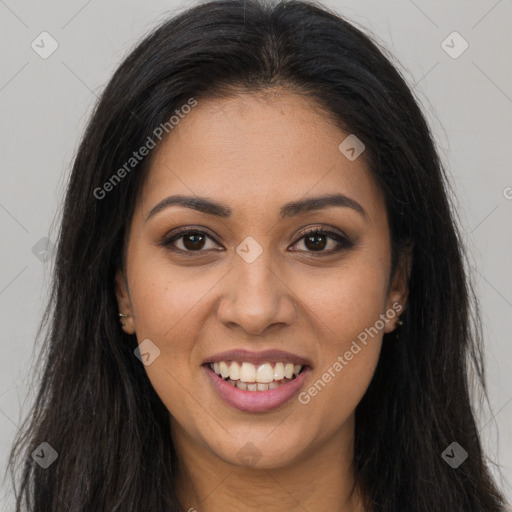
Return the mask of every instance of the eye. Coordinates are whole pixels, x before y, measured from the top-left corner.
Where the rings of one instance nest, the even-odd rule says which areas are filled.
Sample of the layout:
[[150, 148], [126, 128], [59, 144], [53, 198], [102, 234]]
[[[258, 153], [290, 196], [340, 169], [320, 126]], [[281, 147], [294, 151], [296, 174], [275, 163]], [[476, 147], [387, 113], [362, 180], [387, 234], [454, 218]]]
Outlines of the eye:
[[[176, 251], [185, 253], [189, 252], [205, 252], [209, 250], [219, 250], [218, 245], [213, 239], [213, 238], [203, 231], [194, 229], [188, 229], [168, 236], [162, 241], [160, 245]], [[208, 247], [208, 241], [213, 242], [213, 246]]]
[[314, 228], [302, 233], [301, 237], [292, 247], [296, 246], [302, 242], [303, 242], [306, 252], [315, 252], [325, 254], [330, 254], [354, 247], [354, 243], [347, 237], [338, 233], [318, 228]]
[[[301, 237], [292, 247], [294, 252], [295, 250], [313, 253], [329, 254], [339, 252], [353, 247], [354, 243], [347, 237], [339, 233], [319, 228], [314, 228], [303, 232]], [[214, 250], [224, 250], [219, 248], [220, 245], [207, 232], [197, 229], [185, 229], [176, 233], [172, 233], [163, 240], [159, 245], [187, 255]], [[304, 245], [305, 249], [297, 248], [301, 241]]]

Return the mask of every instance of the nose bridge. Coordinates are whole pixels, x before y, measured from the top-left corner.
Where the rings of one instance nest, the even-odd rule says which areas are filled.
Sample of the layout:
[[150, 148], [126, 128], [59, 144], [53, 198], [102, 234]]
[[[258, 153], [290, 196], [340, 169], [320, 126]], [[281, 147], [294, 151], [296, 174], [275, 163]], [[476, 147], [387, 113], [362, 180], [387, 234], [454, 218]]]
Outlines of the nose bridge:
[[266, 249], [254, 260], [249, 262], [240, 257], [235, 258], [235, 265], [234, 272], [236, 279], [242, 286], [236, 288], [246, 295], [254, 294], [259, 295], [261, 294], [271, 296], [275, 295], [275, 284], [273, 281], [277, 278], [271, 268], [271, 254], [270, 250]]
[[231, 274], [226, 283], [227, 287], [221, 301], [219, 308], [219, 319], [226, 324], [236, 324], [248, 332], [261, 333], [270, 326], [276, 324], [287, 324], [292, 322], [295, 314], [294, 302], [287, 288], [276, 274], [275, 265], [272, 265], [272, 252], [267, 248], [258, 249], [250, 240], [240, 244], [234, 259]]
[[[262, 308], [270, 308], [271, 305], [275, 307], [279, 297], [279, 286], [276, 286], [275, 280], [277, 279], [274, 273], [271, 269], [272, 263], [272, 255], [270, 249], [261, 247], [259, 250], [255, 247], [251, 247], [251, 241], [241, 243], [237, 250], [237, 255], [234, 260], [234, 284], [235, 288], [234, 292], [237, 299], [237, 304], [241, 305], [245, 302], [251, 302], [255, 307]], [[252, 256], [248, 258], [241, 252], [249, 247], [248, 255]]]

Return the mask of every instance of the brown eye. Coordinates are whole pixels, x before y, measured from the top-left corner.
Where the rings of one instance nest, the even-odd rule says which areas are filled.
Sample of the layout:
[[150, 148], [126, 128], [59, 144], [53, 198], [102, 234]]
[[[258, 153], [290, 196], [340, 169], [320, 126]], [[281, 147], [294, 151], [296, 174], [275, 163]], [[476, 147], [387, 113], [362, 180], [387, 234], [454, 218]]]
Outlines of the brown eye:
[[307, 252], [315, 252], [321, 254], [329, 254], [341, 251], [353, 247], [355, 244], [347, 237], [337, 233], [320, 229], [312, 229], [303, 234], [303, 236], [294, 244], [295, 248], [302, 240], [306, 249], [293, 249]]
[[[219, 248], [218, 244], [205, 232], [198, 230], [185, 230], [171, 235], [165, 238], [160, 244], [162, 246], [167, 247], [177, 252], [187, 253], [198, 252], [206, 252], [206, 251]], [[211, 246], [207, 246], [209, 242]]]
[[322, 250], [326, 247], [327, 243], [327, 239], [326, 235], [320, 234], [311, 234], [304, 237], [304, 241], [305, 245], [308, 249], [314, 250]]
[[205, 243], [205, 239], [206, 237], [202, 234], [198, 232], [193, 232], [183, 236], [183, 245], [189, 250], [199, 250], [203, 248]]

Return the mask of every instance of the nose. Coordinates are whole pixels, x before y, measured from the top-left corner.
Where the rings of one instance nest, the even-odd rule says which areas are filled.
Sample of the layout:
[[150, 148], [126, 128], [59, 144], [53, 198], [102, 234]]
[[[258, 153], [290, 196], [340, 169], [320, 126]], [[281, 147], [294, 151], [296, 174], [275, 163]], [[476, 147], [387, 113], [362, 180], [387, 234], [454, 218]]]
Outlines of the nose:
[[271, 259], [268, 251], [264, 251], [253, 263], [248, 263], [239, 257], [235, 255], [234, 267], [223, 281], [222, 295], [217, 312], [219, 320], [230, 329], [241, 329], [247, 334], [259, 336], [292, 324], [295, 320], [297, 312], [292, 290], [288, 287], [285, 281], [271, 265]]

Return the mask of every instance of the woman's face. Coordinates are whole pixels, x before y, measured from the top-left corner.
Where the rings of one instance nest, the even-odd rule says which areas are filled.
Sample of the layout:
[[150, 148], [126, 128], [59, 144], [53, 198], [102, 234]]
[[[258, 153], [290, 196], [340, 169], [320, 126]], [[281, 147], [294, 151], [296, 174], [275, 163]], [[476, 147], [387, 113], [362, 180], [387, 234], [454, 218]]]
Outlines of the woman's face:
[[[173, 436], [196, 449], [233, 464], [272, 468], [291, 464], [329, 444], [352, 442], [355, 409], [367, 389], [378, 360], [383, 333], [393, 331], [407, 293], [398, 278], [390, 282], [390, 237], [384, 201], [361, 155], [350, 138], [339, 148], [348, 135], [332, 124], [318, 107], [298, 95], [277, 93], [269, 95], [237, 95], [227, 99], [199, 101], [197, 107], [184, 117], [157, 151], [130, 225], [124, 273], [117, 274], [117, 290], [120, 312], [129, 314], [124, 331], [136, 334], [149, 380], [171, 414]], [[187, 197], [188, 205], [175, 200]], [[306, 234], [316, 229], [327, 233]]]

